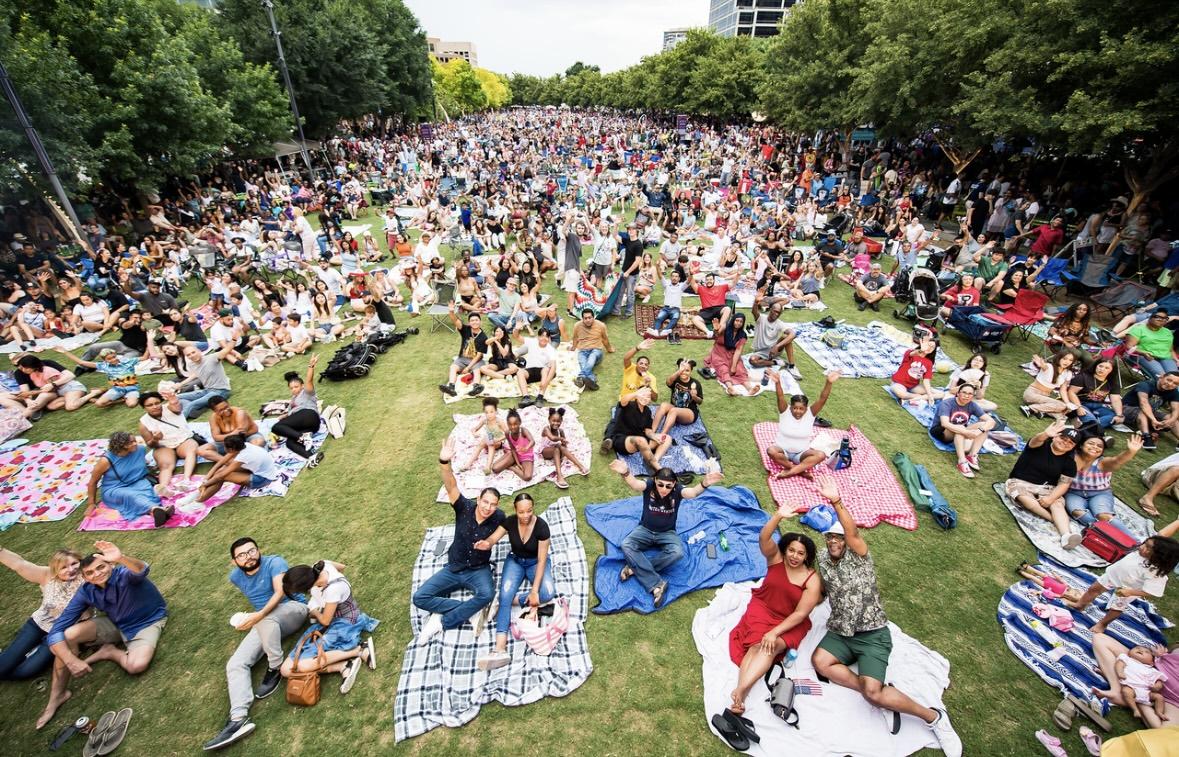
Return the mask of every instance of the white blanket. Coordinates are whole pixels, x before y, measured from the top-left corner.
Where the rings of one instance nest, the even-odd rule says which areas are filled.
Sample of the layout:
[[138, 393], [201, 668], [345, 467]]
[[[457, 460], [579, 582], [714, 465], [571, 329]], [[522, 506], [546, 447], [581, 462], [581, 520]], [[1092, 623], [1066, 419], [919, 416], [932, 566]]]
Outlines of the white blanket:
[[[799, 729], [788, 727], [772, 713], [767, 702], [768, 690], [759, 680], [746, 700], [746, 717], [752, 720], [761, 740], [747, 751], [753, 755], [789, 755], [793, 757], [895, 757], [908, 755], [926, 747], [938, 749], [938, 742], [932, 731], [919, 719], [902, 715], [900, 732], [895, 736], [890, 735], [883, 711], [868, 704], [857, 692], [832, 684], [821, 684], [821, 696], [797, 694], [794, 702], [799, 715]], [[754, 583], [728, 584], [719, 589], [709, 605], [697, 611], [691, 628], [695, 642], [703, 661], [704, 709], [711, 731], [711, 718], [729, 706], [738, 671], [729, 656], [729, 634], [744, 612]], [[942, 693], [949, 684], [949, 662], [890, 623], [893, 645], [887, 681], [923, 705], [942, 708]], [[809, 659], [825, 632], [830, 609], [826, 600], [811, 613], [812, 628], [801, 645], [798, 661], [789, 671], [792, 678], [819, 681]]]

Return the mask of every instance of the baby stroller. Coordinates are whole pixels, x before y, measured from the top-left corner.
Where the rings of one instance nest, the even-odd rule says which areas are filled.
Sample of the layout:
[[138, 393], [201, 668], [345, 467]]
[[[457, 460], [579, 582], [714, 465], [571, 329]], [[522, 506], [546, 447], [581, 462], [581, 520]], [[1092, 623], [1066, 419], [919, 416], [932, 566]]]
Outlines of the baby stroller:
[[1011, 326], [994, 321], [983, 316], [987, 309], [980, 306], [959, 306], [951, 309], [948, 324], [963, 334], [970, 343], [974, 352], [979, 352], [988, 347], [993, 354], [999, 355], [1002, 343], [1006, 338]]
[[900, 270], [893, 285], [893, 294], [898, 303], [906, 304], [905, 310], [893, 310], [894, 317], [913, 321], [933, 327], [939, 318], [940, 304], [940, 297], [938, 281], [934, 273], [927, 268], [918, 268]]

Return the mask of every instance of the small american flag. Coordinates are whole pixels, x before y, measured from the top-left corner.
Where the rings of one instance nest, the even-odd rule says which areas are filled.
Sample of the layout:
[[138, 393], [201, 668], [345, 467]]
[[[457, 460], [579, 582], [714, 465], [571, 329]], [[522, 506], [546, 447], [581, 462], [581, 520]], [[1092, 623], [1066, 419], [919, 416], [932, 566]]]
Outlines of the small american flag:
[[818, 682], [807, 679], [795, 679], [794, 688], [796, 695], [807, 695], [822, 696], [822, 687]]

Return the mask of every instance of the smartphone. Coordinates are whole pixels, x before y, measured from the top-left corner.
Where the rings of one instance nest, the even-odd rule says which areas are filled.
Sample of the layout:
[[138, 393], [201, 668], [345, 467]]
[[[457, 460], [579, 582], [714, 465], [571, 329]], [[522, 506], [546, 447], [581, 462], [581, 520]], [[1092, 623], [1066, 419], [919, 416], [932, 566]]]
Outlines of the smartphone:
[[717, 554], [716, 545], [713, 543], [708, 543], [706, 549], [706, 554], [708, 558], [713, 560], [717, 559]]

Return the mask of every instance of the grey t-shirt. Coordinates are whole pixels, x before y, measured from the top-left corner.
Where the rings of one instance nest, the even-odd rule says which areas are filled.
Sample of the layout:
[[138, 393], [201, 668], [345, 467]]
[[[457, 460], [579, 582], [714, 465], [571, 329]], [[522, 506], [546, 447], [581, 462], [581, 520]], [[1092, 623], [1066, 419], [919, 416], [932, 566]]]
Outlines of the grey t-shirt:
[[293, 413], [299, 410], [306, 409], [310, 409], [318, 412], [318, 405], [317, 398], [315, 393], [304, 390], [291, 399], [288, 412]]
[[230, 381], [223, 368], [222, 361], [212, 356], [206, 355], [196, 367], [195, 374], [201, 387], [207, 390], [230, 390]]

